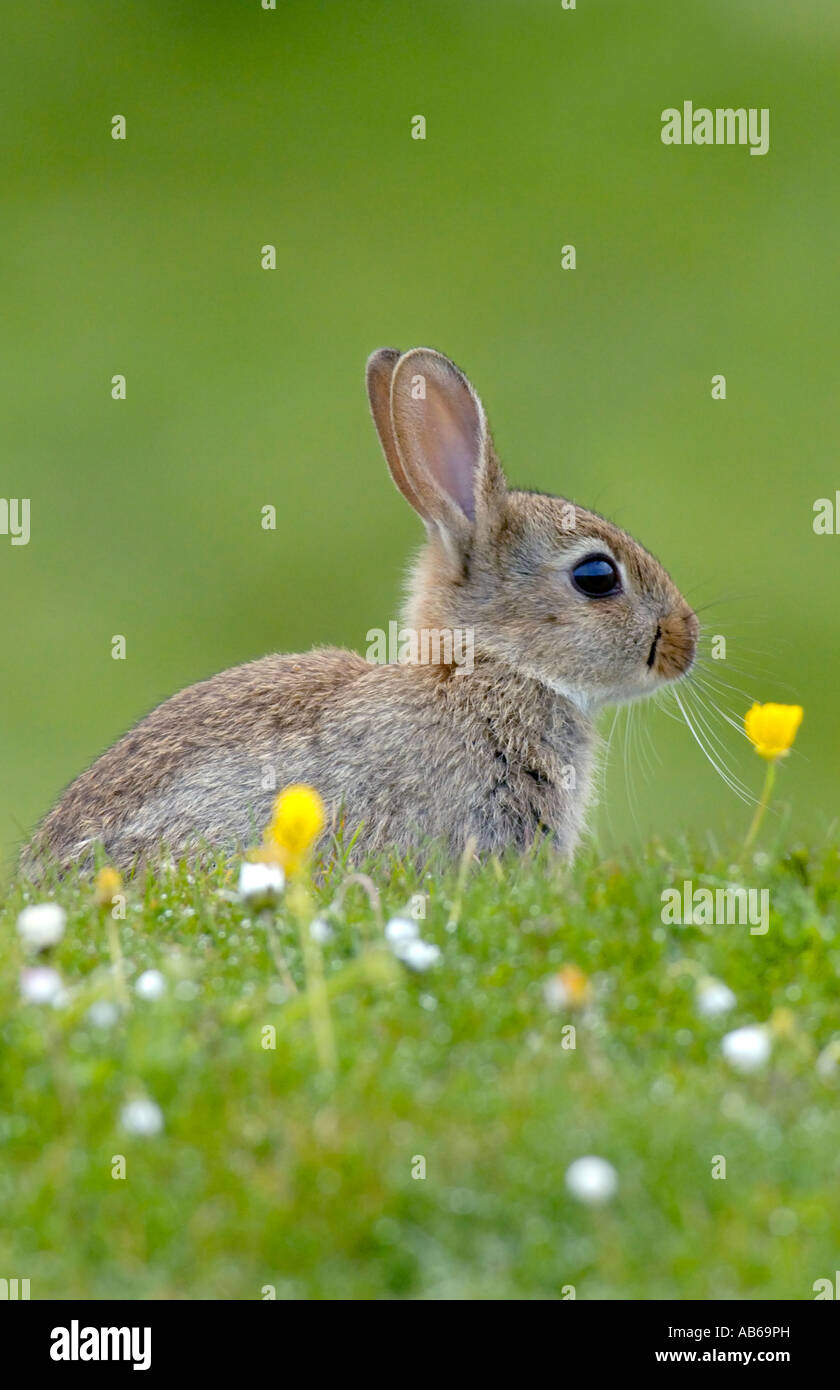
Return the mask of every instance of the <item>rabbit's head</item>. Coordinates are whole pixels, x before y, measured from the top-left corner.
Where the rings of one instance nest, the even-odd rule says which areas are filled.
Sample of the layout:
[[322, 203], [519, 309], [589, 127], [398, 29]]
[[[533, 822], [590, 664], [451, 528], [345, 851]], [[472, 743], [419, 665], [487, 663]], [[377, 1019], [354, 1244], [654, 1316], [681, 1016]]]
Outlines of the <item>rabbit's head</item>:
[[425, 523], [428, 539], [416, 567], [408, 623], [413, 629], [472, 629], [475, 658], [493, 657], [588, 708], [643, 696], [688, 672], [694, 660], [698, 631], [696, 616], [660, 564], [628, 534], [596, 514], [552, 496], [508, 488], [490, 438], [482, 404], [467, 379], [449, 359], [431, 349], [418, 348], [404, 354], [383, 348], [368, 359], [367, 379], [371, 410], [394, 482]]

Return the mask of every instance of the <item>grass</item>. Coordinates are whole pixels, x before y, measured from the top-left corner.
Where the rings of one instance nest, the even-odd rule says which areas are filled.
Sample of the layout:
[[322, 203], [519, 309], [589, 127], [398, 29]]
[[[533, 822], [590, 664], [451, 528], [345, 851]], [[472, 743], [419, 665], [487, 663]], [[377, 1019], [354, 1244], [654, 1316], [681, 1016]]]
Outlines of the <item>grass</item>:
[[[544, 857], [475, 866], [458, 901], [455, 873], [372, 865], [387, 919], [419, 891], [429, 897], [423, 935], [441, 947], [441, 960], [424, 974], [413, 974], [386, 948], [366, 893], [350, 886], [323, 957], [338, 1066], [333, 1074], [319, 1063], [305, 994], [301, 952], [285, 903], [270, 923], [235, 900], [236, 865], [192, 876], [182, 866], [128, 885], [126, 921], [117, 923], [131, 1004], [109, 1027], [95, 1026], [87, 1013], [93, 1001], [117, 999], [106, 930], [85, 878], [66, 880], [55, 892], [69, 915], [65, 937], [48, 955], [68, 988], [59, 1008], [21, 1002], [18, 977], [26, 962], [14, 923], [28, 891], [13, 887], [1, 916], [0, 1275], [31, 1279], [32, 1298], [262, 1298], [270, 1285], [278, 1298], [557, 1298], [572, 1284], [578, 1298], [813, 1298], [813, 1281], [834, 1275], [840, 1248], [840, 1115], [836, 1082], [816, 1068], [817, 1055], [840, 1033], [839, 851], [798, 849], [772, 862], [759, 855], [745, 878], [770, 890], [770, 929], [662, 925], [660, 893], [685, 878], [715, 887], [731, 877], [731, 858], [714, 850], [652, 844], [643, 860], [598, 862], [593, 854], [561, 873]], [[563, 1185], [568, 1163], [585, 1153], [607, 1157], [619, 1175], [618, 1195], [597, 1210], [577, 1202]], [[721, 1056], [721, 1036], [742, 1023], [769, 1021], [775, 1038], [770, 1063], [748, 1076], [734, 1072]], [[574, 1010], [551, 1011], [543, 994], [547, 977], [569, 963], [586, 972], [592, 998]], [[703, 1019], [696, 1008], [696, 979], [707, 974], [727, 983], [738, 999], [730, 1014]], [[127, 1134], [119, 1121], [124, 1104], [140, 1095], [153, 1099], [164, 1116], [159, 1134]], [[162, 970], [168, 987], [158, 1000], [140, 999], [133, 984], [148, 967]], [[334, 897], [343, 876], [338, 868], [317, 892], [322, 904]], [[715, 1155], [726, 1158], [726, 1180], [711, 1178]], [[126, 1179], [111, 1177], [115, 1154], [125, 1156]], [[276, 1048], [263, 1047], [266, 1026], [276, 1029]], [[411, 1177], [419, 1155], [425, 1159], [426, 1179]]]

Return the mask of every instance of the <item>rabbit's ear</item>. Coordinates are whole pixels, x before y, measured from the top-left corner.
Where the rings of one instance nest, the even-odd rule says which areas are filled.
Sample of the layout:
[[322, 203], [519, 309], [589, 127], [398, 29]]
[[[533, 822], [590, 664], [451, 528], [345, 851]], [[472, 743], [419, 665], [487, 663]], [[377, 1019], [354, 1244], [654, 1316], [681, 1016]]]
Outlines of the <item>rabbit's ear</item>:
[[448, 358], [431, 349], [417, 348], [401, 356], [391, 378], [391, 416], [393, 432], [405, 479], [418, 500], [412, 503], [427, 523], [435, 525], [457, 547], [468, 547], [477, 528], [483, 529], [496, 518], [507, 489], [490, 441], [484, 409], [468, 380]]
[[366, 385], [371, 412], [392, 478], [400, 491], [412, 507], [427, 521], [418, 498], [405, 473], [395, 439], [390, 406], [391, 382], [395, 366], [401, 355], [398, 349], [382, 348], [372, 353], [368, 359], [366, 370]]

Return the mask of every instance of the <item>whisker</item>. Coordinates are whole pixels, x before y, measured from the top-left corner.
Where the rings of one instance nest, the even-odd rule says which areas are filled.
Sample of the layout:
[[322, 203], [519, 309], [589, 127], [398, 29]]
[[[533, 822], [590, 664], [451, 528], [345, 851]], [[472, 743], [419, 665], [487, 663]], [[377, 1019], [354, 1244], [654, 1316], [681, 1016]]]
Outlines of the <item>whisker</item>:
[[676, 687], [672, 687], [674, 697], [683, 715], [685, 722], [691, 733], [704, 755], [721, 778], [740, 799], [746, 802], [755, 802], [757, 799], [745, 793], [734, 783], [729, 775], [720, 765], [704, 743], [693, 723], [682, 700]]
[[[716, 746], [722, 759], [728, 754], [720, 736], [710, 725], [705, 715], [710, 709], [717, 713], [723, 713], [714, 706], [707, 703], [701, 691], [695, 685], [690, 688], [691, 693], [695, 698], [696, 703], [693, 712], [696, 720], [705, 730], [710, 746]], [[686, 689], [686, 704], [688, 704], [689, 689]]]
[[743, 702], [750, 702], [755, 698], [752, 694], [733, 684], [711, 674], [708, 669], [702, 668], [706, 678], [704, 682], [698, 672], [693, 672], [690, 680], [703, 683], [709, 690], [718, 691], [727, 690], [737, 695]]
[[662, 760], [651, 731], [650, 722], [647, 718], [647, 707], [644, 708], [641, 725], [649, 753], [656, 762], [657, 766], [661, 766]]
[[710, 748], [715, 750], [721, 765], [726, 771], [734, 787], [738, 788], [749, 799], [752, 795], [751, 790], [733, 770], [729, 764], [729, 752], [719, 736], [710, 724], [703, 710], [720, 713], [714, 705], [709, 706], [699, 691], [694, 689], [693, 694], [698, 702], [704, 706], [702, 710], [695, 705], [692, 711], [698, 727], [704, 733]]
[[[741, 737], [747, 738], [742, 716], [739, 718], [734, 716], [731, 711], [725, 709], [720, 701], [719, 692], [698, 677], [694, 677], [692, 683], [695, 689], [695, 693], [700, 694], [699, 686], [706, 690], [716, 712], [734, 729], [738, 732]], [[749, 698], [744, 696], [745, 701]]]
[[625, 740], [625, 749], [624, 772], [625, 788], [628, 800], [628, 805], [638, 834], [640, 830], [636, 792], [632, 781], [630, 763], [630, 732], [633, 726], [634, 705], [631, 701], [626, 707], [627, 713], [624, 726]]

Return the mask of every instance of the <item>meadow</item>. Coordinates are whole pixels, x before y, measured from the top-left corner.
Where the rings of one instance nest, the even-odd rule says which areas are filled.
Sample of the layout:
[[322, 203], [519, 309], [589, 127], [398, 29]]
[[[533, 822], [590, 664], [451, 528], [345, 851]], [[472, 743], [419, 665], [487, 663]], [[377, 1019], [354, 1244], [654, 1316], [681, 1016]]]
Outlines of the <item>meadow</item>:
[[[840, 1226], [840, 990], [840, 857], [835, 846], [805, 845], [749, 857], [708, 837], [704, 844], [652, 842], [644, 856], [602, 858], [590, 849], [571, 870], [560, 869], [545, 852], [454, 870], [432, 861], [422, 872], [392, 861], [369, 865], [370, 885], [351, 880], [338, 860], [315, 888], [310, 913], [319, 912], [318, 968], [285, 897], [260, 912], [239, 898], [236, 862], [200, 872], [174, 866], [125, 884], [123, 921], [96, 906], [91, 878], [71, 877], [54, 890], [67, 919], [62, 940], [33, 958], [14, 930], [19, 910], [48, 892], [15, 887], [0, 917], [4, 945], [0, 975], [1, 1269], [31, 1282], [32, 1298], [810, 1299], [836, 1268]], [[770, 928], [663, 924], [662, 887], [689, 880], [715, 889], [746, 872], [770, 889]], [[593, 1206], [566, 1186], [568, 1166], [589, 1155], [609, 1163], [617, 1188]], [[412, 907], [422, 939], [439, 948], [412, 968], [389, 943], [386, 924]], [[310, 989], [322, 977], [335, 1059], [321, 1054]], [[756, 1025], [767, 1040], [766, 1056], [738, 1058], [725, 1035]], [[61, 981], [32, 983], [31, 970], [56, 971]]]

